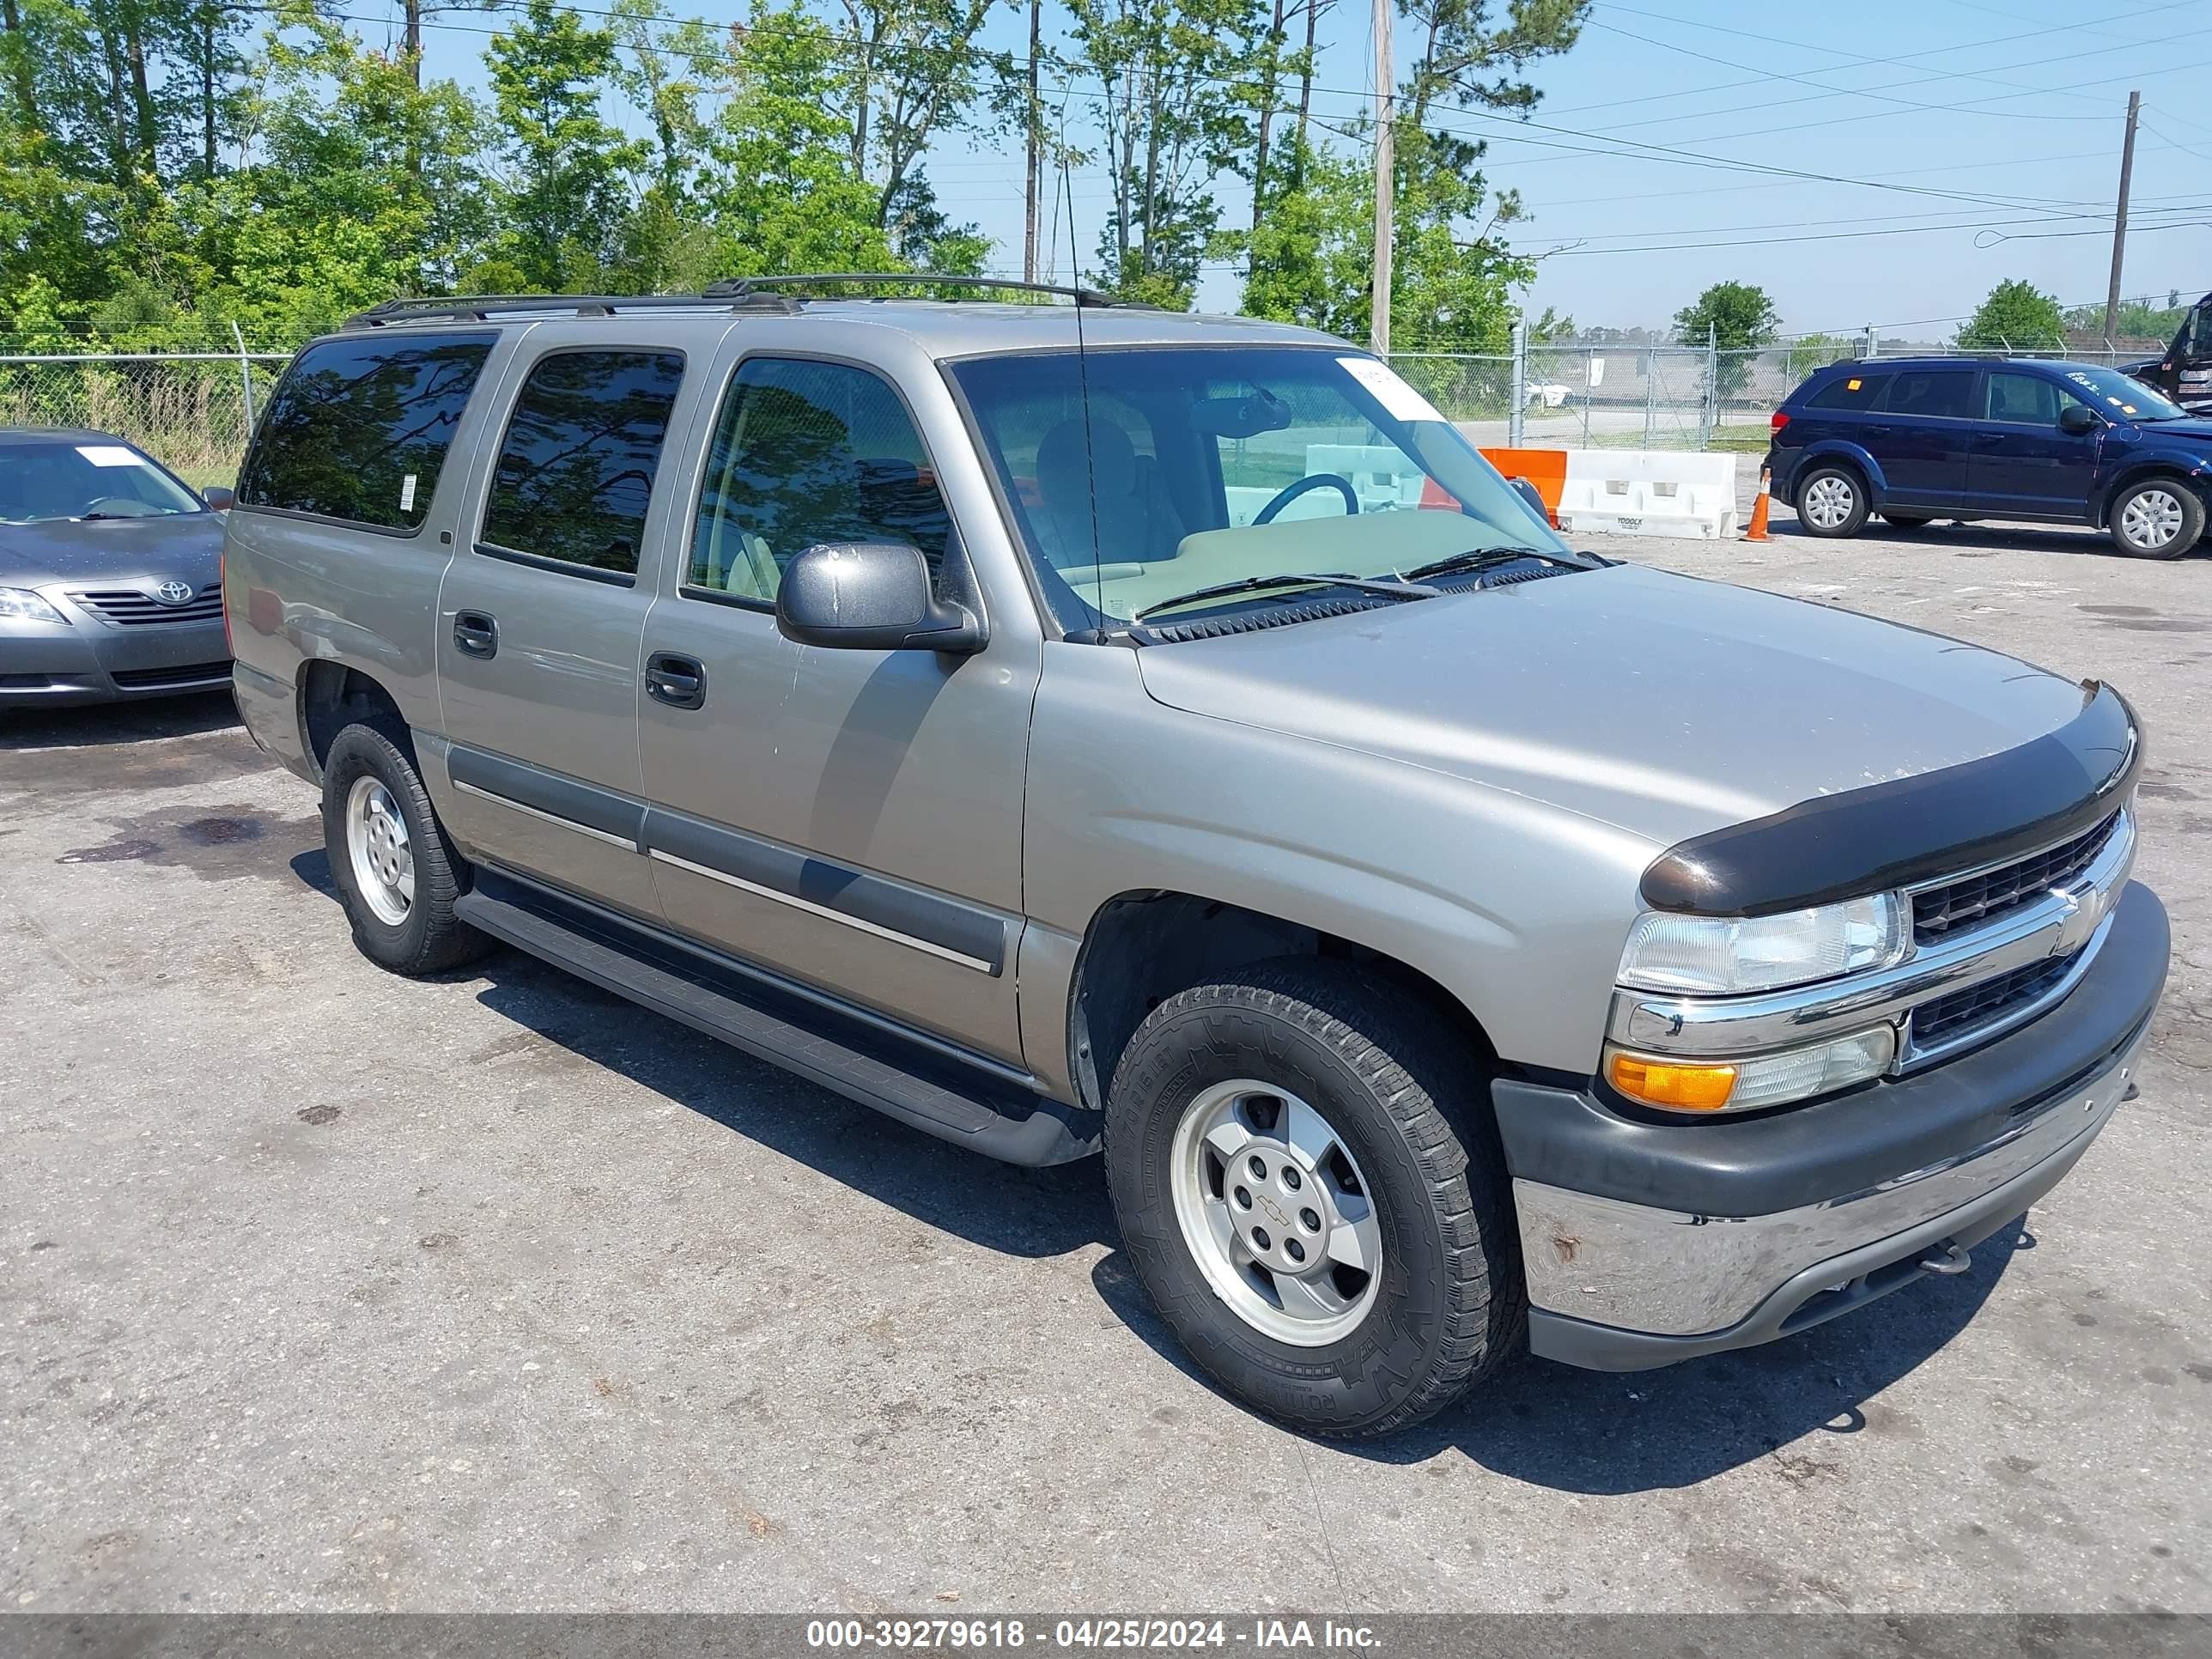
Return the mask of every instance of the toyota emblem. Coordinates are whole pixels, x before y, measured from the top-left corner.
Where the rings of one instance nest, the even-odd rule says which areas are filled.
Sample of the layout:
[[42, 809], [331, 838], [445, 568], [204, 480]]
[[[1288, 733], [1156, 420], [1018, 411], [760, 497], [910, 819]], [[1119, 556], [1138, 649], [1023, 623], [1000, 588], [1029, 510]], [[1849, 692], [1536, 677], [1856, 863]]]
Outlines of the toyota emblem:
[[161, 602], [170, 606], [179, 606], [187, 603], [193, 598], [195, 591], [191, 586], [180, 580], [171, 580], [162, 582], [155, 591], [155, 597]]

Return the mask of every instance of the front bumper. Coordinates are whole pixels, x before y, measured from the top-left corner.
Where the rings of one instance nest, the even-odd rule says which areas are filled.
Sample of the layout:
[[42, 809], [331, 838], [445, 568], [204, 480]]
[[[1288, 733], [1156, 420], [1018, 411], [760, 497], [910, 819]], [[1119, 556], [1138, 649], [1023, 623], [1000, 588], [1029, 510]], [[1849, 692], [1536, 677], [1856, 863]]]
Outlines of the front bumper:
[[0, 624], [0, 706], [70, 706], [222, 689], [230, 681], [230, 653], [221, 619], [116, 627], [75, 612], [70, 624], [31, 623]]
[[1965, 1252], [2027, 1209], [2069, 1171], [2131, 1089], [2171, 948], [2164, 908], [2146, 887], [2130, 884], [2115, 907], [2106, 945], [2067, 1000], [2025, 1026], [1955, 1060], [1823, 1102], [1735, 1121], [1657, 1122], [1629, 1118], [1589, 1093], [1502, 1079], [1493, 1089], [1514, 1190], [1531, 1305], [1531, 1345], [1536, 1353], [1599, 1370], [1638, 1370], [1771, 1340], [1849, 1311], [1932, 1272], [1958, 1271]]

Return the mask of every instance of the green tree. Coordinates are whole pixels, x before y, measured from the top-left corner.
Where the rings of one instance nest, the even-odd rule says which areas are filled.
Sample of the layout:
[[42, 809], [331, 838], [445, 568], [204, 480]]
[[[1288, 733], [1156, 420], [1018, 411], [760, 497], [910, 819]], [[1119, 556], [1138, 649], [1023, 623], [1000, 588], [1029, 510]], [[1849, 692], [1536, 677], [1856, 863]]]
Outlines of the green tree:
[[496, 252], [535, 290], [557, 292], [598, 286], [622, 253], [634, 198], [631, 179], [651, 162], [648, 145], [627, 138], [601, 112], [616, 60], [614, 36], [550, 0], [528, 0], [522, 19], [489, 41], [485, 55], [497, 112], [506, 174], [498, 193], [504, 232]]
[[[1492, 18], [1486, 0], [1401, 0], [1400, 10], [1418, 26], [1419, 49], [1404, 84], [1394, 143], [1395, 158], [1391, 322], [1394, 343], [1492, 353], [1507, 348], [1516, 313], [1512, 290], [1534, 280], [1534, 268], [1494, 233], [1522, 216], [1517, 196], [1490, 191], [1481, 167], [1486, 145], [1441, 127], [1433, 118], [1439, 108], [1526, 111], [1539, 95], [1520, 73], [1531, 63], [1572, 46], [1589, 0], [1519, 0], [1501, 21]], [[1371, 160], [1343, 161], [1294, 131], [1271, 158], [1262, 193], [1268, 205], [1248, 238], [1223, 240], [1249, 252], [1244, 308], [1255, 314], [1307, 321], [1354, 339], [1368, 333], [1373, 260]], [[1370, 129], [1362, 125], [1347, 136], [1365, 151]]]
[[723, 275], [745, 276], [809, 270], [896, 270], [902, 266], [880, 218], [878, 191], [852, 168], [848, 128], [840, 113], [836, 45], [825, 25], [795, 4], [780, 7], [757, 0], [746, 27], [731, 30], [726, 51], [698, 55], [700, 69], [721, 76], [722, 107], [704, 133], [697, 198]]
[[2058, 301], [2022, 278], [1999, 282], [1959, 332], [1956, 344], [1967, 349], [2045, 349], [2064, 344], [2065, 320]]
[[[2190, 308], [2182, 304], [2178, 292], [2171, 292], [2163, 305], [2150, 295], [2123, 300], [2115, 318], [2114, 338], [2170, 340]], [[2101, 334], [2104, 328], [2104, 307], [2100, 303], [2072, 307], [2064, 312], [2064, 322], [2069, 331]]]
[[1767, 293], [1754, 284], [1723, 281], [1707, 287], [1692, 303], [1678, 311], [1674, 320], [1678, 337], [1686, 344], [1702, 345], [1710, 339], [1723, 351], [1739, 351], [1765, 345], [1775, 338], [1780, 319]]
[[245, 115], [260, 132], [259, 159], [218, 180], [198, 197], [213, 272], [202, 308], [266, 341], [296, 339], [394, 295], [449, 290], [491, 238], [495, 205], [481, 176], [487, 112], [449, 79], [419, 85], [413, 60], [371, 49], [338, 22], [311, 16], [269, 46], [261, 83]]
[[1100, 131], [1111, 186], [1111, 209], [1097, 241], [1107, 284], [1131, 298], [1182, 309], [1192, 301], [1200, 267], [1220, 221], [1213, 180], [1251, 149], [1256, 136], [1249, 100], [1237, 91], [1266, 52], [1267, 24], [1258, 0], [1071, 0], [1073, 60], [1091, 77], [1091, 116]]
[[842, 72], [834, 78], [847, 131], [849, 168], [877, 186], [876, 222], [911, 257], [927, 263], [939, 241], [973, 232], [947, 222], [919, 169], [933, 139], [973, 125], [980, 112], [992, 61], [978, 40], [994, 0], [841, 0], [850, 44], [842, 49]]
[[1769, 295], [1758, 285], [1723, 281], [1706, 287], [1695, 301], [1678, 311], [1674, 320], [1678, 338], [1686, 345], [1700, 346], [1711, 342], [1721, 354], [1717, 365], [1717, 391], [1722, 397], [1735, 397], [1748, 384], [1751, 374], [1751, 350], [1771, 343], [1779, 329], [1779, 318]]

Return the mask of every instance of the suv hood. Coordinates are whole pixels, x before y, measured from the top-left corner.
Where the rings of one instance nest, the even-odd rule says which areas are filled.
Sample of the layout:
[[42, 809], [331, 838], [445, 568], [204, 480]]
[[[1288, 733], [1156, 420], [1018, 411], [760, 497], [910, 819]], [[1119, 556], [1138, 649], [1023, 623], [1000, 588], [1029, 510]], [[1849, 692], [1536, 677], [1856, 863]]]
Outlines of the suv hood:
[[100, 520], [46, 520], [26, 524], [0, 524], [0, 586], [33, 586], [61, 582], [75, 584], [175, 577], [202, 589], [216, 582], [223, 533], [222, 515], [210, 512]]
[[2080, 685], [1985, 648], [1823, 605], [1636, 566], [1620, 565], [1213, 640], [1143, 647], [1135, 653], [1147, 694], [1171, 708], [1374, 753], [1565, 808], [1666, 844], [1824, 795], [1962, 763], [2023, 744], [2067, 724], [2083, 707]]

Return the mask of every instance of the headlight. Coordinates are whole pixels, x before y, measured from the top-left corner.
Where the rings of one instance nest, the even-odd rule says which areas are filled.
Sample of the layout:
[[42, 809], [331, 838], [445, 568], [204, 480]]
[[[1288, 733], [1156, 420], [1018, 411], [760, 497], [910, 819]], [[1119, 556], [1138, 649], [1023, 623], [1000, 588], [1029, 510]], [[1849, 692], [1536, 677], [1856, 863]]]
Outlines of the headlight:
[[1895, 1056], [1895, 1030], [1885, 1024], [1826, 1042], [1773, 1054], [1727, 1060], [1639, 1054], [1608, 1048], [1605, 1074], [1614, 1088], [1630, 1099], [1671, 1111], [1703, 1114], [1746, 1111], [1826, 1094], [1881, 1076]]
[[0, 620], [27, 621], [68, 625], [68, 618], [37, 593], [23, 589], [0, 587]]
[[1623, 953], [1618, 982], [1636, 988], [1692, 994], [1724, 994], [1775, 989], [1893, 965], [1904, 957], [1909, 940], [1905, 906], [1895, 894], [1881, 894], [1830, 905], [1758, 918], [1698, 916], [1648, 912], [1635, 921]]

